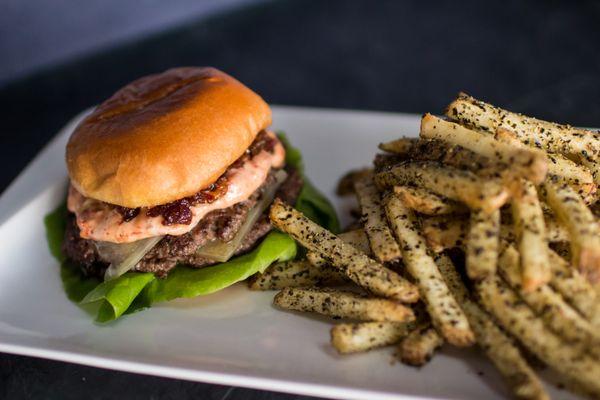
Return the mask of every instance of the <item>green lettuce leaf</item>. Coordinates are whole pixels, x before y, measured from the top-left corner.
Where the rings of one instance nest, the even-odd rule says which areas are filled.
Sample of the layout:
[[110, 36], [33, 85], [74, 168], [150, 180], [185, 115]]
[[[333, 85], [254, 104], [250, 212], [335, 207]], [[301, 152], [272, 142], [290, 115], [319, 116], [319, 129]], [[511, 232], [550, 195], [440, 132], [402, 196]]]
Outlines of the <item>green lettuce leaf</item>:
[[177, 298], [189, 298], [213, 293], [244, 280], [258, 272], [262, 272], [273, 263], [279, 261], [288, 261], [296, 256], [297, 247], [293, 239], [287, 235], [280, 232], [271, 232], [252, 252], [238, 257], [224, 263], [199, 269], [183, 266], [179, 266], [164, 279], [157, 279], [148, 286], [146, 296], [153, 303], [171, 300]]
[[87, 294], [100, 284], [103, 282], [100, 279], [88, 277], [82, 275], [78, 266], [67, 261], [63, 261], [61, 264], [60, 274], [64, 290], [70, 300], [76, 303], [81, 302]]
[[101, 302], [97, 317], [97, 322], [107, 322], [116, 319], [126, 312], [136, 298], [148, 284], [156, 279], [153, 273], [128, 272], [116, 279], [100, 283], [83, 298], [80, 302], [82, 305]]
[[66, 226], [68, 211], [65, 202], [57, 207], [54, 211], [45, 216], [44, 223], [46, 230], [46, 237], [50, 253], [61, 263], [66, 259], [62, 251], [62, 247]]
[[[83, 276], [77, 267], [66, 260], [61, 250], [65, 234], [67, 212], [66, 205], [62, 204], [44, 219], [48, 244], [50, 252], [61, 264], [61, 277], [67, 297], [72, 301], [89, 310], [89, 305], [95, 305], [96, 318], [97, 322], [109, 322], [120, 317], [149, 307], [153, 304], [183, 297], [193, 297], [210, 294], [244, 280], [258, 272], [263, 272], [268, 266], [277, 261], [286, 261], [295, 258], [298, 249], [294, 240], [287, 235], [276, 231], [270, 232], [260, 244], [251, 252], [214, 266], [200, 269], [196, 269], [180, 265], [173, 269], [165, 279], [159, 279], [150, 273], [129, 272], [114, 280], [103, 282], [98, 279]], [[308, 180], [304, 175], [304, 169], [300, 152], [291, 146], [283, 134], [279, 135], [287, 148], [286, 162], [300, 171], [304, 181], [304, 185], [298, 197], [296, 207], [314, 221], [335, 232], [339, 231], [339, 224], [333, 207], [328, 201]]]
[[335, 209], [324, 195], [319, 192], [311, 183], [310, 181], [305, 178], [304, 184], [294, 207], [300, 211], [308, 218], [334, 233], [340, 233], [340, 226]]
[[304, 184], [296, 201], [295, 208], [305, 214], [308, 218], [334, 233], [339, 233], [340, 229], [339, 221], [335, 209], [326, 197], [316, 189], [305, 174], [303, 159], [299, 150], [291, 145], [285, 133], [279, 132], [278, 137], [283, 143], [286, 149], [286, 164], [297, 169], [303, 178]]

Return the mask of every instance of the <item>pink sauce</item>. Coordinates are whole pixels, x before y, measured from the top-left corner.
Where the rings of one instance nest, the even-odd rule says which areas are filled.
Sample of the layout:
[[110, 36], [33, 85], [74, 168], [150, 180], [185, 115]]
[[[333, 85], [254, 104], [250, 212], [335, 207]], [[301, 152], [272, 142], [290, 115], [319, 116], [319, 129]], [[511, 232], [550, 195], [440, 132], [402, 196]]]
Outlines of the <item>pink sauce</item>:
[[200, 204], [190, 207], [193, 215], [191, 224], [184, 224], [162, 225], [162, 216], [152, 217], [147, 216], [144, 208], [135, 218], [127, 222], [123, 222], [123, 217], [114, 207], [106, 203], [85, 197], [70, 185], [67, 202], [68, 209], [75, 214], [81, 237], [98, 241], [105, 241], [117, 243], [127, 243], [155, 236], [168, 235], [182, 235], [192, 230], [195, 226], [205, 215], [214, 210], [227, 208], [246, 199], [263, 184], [271, 168], [283, 167], [285, 151], [281, 143], [278, 141], [272, 152], [264, 150], [245, 162], [241, 166], [229, 169], [226, 173], [228, 184], [228, 190], [224, 196], [209, 204]]

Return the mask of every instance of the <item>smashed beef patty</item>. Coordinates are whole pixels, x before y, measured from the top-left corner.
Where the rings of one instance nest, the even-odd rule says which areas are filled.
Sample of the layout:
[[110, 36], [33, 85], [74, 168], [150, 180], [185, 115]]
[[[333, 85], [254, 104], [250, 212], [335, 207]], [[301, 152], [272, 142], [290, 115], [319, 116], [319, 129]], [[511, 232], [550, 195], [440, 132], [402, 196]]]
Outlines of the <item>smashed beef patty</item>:
[[[274, 171], [271, 171], [262, 186], [258, 189], [246, 200], [227, 208], [213, 211], [208, 214], [188, 233], [178, 236], [167, 235], [151, 250], [144, 257], [133, 270], [153, 273], [162, 278], [179, 263], [198, 268], [217, 263], [215, 261], [196, 255], [196, 249], [213, 240], [229, 241], [233, 238], [245, 220], [248, 213], [260, 199], [265, 187], [274, 181]], [[98, 254], [94, 241], [80, 237], [74, 214], [69, 214], [63, 247], [63, 251], [67, 258], [79, 265], [83, 273], [87, 276], [96, 276], [102, 278], [108, 265]], [[251, 230], [245, 237], [235, 254], [239, 255], [253, 248], [257, 241], [269, 232], [272, 228], [266, 212], [254, 225]], [[302, 179], [296, 170], [289, 168], [287, 178], [278, 190], [276, 196], [290, 204], [294, 203], [303, 185]]]

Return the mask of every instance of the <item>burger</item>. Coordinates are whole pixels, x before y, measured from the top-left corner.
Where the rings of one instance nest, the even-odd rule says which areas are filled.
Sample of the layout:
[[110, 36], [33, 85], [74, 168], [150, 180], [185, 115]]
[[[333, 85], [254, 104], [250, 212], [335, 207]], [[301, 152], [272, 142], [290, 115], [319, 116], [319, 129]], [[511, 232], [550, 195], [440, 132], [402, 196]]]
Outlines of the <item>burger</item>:
[[[218, 268], [245, 267], [230, 261], [240, 255], [252, 252], [273, 229], [266, 213], [275, 197], [293, 205], [304, 191], [304, 203], [310, 203], [315, 189], [306, 190], [300, 163], [286, 164], [286, 147], [280, 138], [269, 129], [272, 116], [270, 108], [260, 96], [230, 76], [214, 68], [184, 67], [141, 78], [125, 86], [101, 104], [74, 129], [66, 148], [66, 163], [70, 181], [67, 197], [62, 252], [70, 268], [76, 268], [82, 280], [96, 279], [101, 289], [95, 288], [87, 297], [88, 301], [107, 300], [106, 292], [120, 280], [144, 277], [145, 284], [125, 302], [131, 303], [151, 282], [167, 291], [170, 275], [184, 267], [190, 285], [205, 285], [213, 275], [219, 288], [238, 280], [224, 282]], [[241, 279], [254, 272], [258, 272], [280, 257], [280, 252], [267, 251], [271, 256], [259, 262], [260, 266], [236, 275]], [[197, 283], [191, 270], [210, 268], [211, 274], [203, 273]], [[159, 296], [162, 300], [186, 295], [180, 293]], [[114, 310], [114, 319], [126, 310]], [[285, 250], [287, 259], [296, 253]], [[322, 198], [313, 202], [318, 209]], [[291, 239], [284, 242], [288, 246], [294, 244]]]

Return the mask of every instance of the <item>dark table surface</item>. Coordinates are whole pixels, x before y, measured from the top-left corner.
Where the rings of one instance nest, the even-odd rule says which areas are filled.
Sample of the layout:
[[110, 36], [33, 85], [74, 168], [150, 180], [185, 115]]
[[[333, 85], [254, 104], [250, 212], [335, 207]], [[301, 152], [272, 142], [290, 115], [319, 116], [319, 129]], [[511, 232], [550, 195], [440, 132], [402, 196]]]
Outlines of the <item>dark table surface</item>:
[[[212, 65], [232, 74], [264, 96], [271, 103], [313, 106], [411, 112], [440, 111], [452, 96], [462, 90], [493, 103], [536, 116], [583, 126], [600, 126], [600, 3], [592, 1], [490, 1], [438, 2], [421, 0], [399, 1], [284, 1], [263, 4], [198, 21], [152, 37], [50, 69], [0, 88], [0, 119], [2, 126], [0, 137], [0, 190], [4, 189], [68, 119], [80, 110], [97, 103], [127, 82], [142, 75], [181, 65]], [[288, 399], [305, 397], [173, 380], [105, 370], [20, 356], [0, 354], [0, 398], [121, 398]]]

